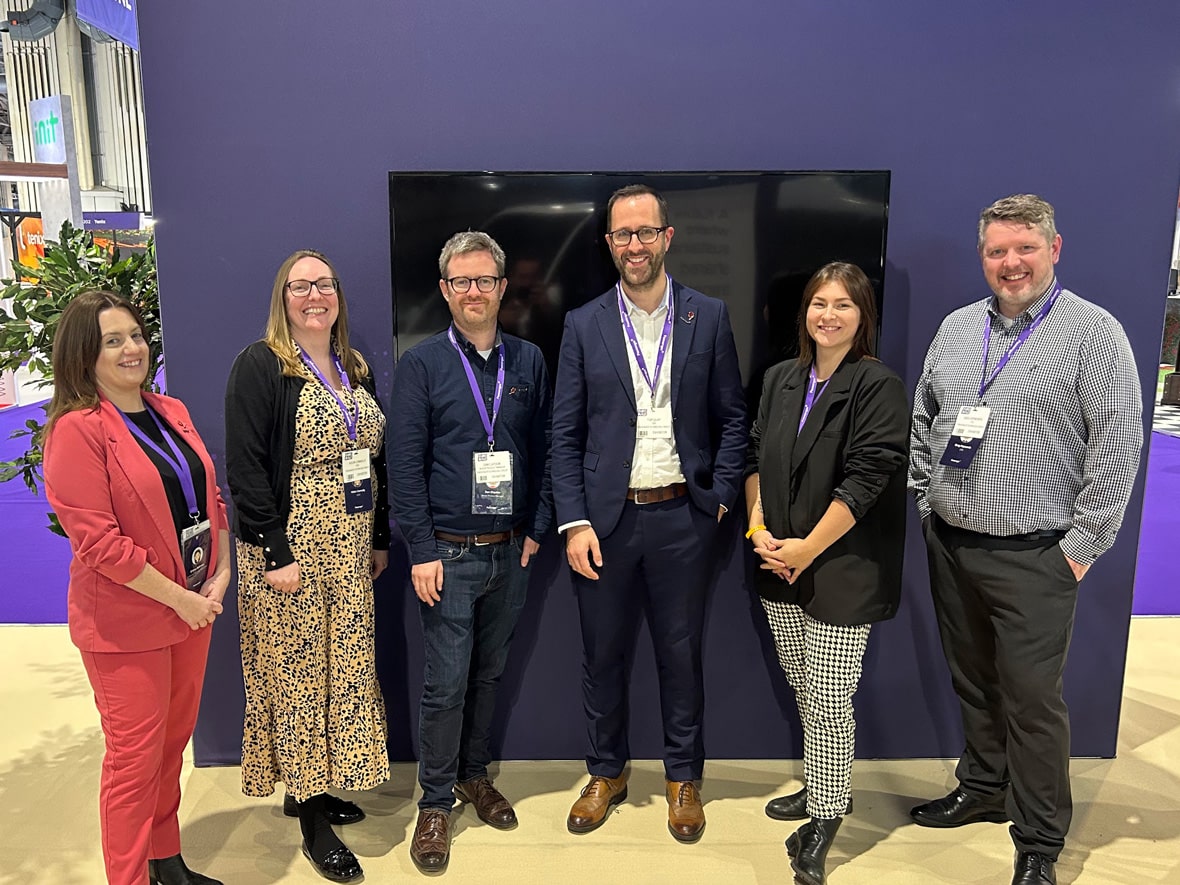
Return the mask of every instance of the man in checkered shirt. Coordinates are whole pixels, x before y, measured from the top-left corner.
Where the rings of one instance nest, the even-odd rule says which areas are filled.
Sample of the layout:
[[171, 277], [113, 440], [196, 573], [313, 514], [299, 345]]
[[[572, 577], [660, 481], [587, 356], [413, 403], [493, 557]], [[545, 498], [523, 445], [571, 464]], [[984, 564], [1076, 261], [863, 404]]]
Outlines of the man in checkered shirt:
[[927, 353], [913, 408], [909, 483], [922, 517], [934, 603], [943, 646], [960, 704], [966, 747], [955, 771], [960, 784], [947, 796], [911, 809], [913, 821], [928, 827], [954, 827], [980, 821], [1009, 822], [1017, 853], [1013, 885], [1056, 883], [1054, 866], [1068, 831], [1072, 812], [1069, 778], [1069, 720], [1062, 694], [1062, 678], [1073, 624], [1078, 585], [1090, 566], [1115, 540], [1136, 475], [1142, 443], [1141, 394], [1134, 358], [1122, 326], [1106, 311], [1061, 288], [1054, 271], [1062, 246], [1051, 205], [1034, 195], [1016, 195], [995, 202], [979, 217], [978, 244], [984, 275], [995, 296], [957, 309], [945, 318]]

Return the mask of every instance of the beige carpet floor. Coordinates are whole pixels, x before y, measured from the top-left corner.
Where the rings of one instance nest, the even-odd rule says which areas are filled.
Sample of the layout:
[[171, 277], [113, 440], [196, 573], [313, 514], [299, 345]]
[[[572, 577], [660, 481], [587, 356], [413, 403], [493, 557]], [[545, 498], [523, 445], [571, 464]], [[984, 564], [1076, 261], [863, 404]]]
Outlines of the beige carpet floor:
[[[768, 820], [761, 810], [767, 798], [798, 788], [799, 761], [709, 761], [704, 789], [708, 826], [699, 844], [678, 845], [667, 832], [661, 765], [651, 761], [634, 763], [629, 800], [595, 833], [574, 837], [565, 830], [564, 818], [585, 777], [580, 761], [501, 763], [496, 783], [515, 803], [521, 823], [515, 831], [500, 832], [481, 824], [467, 807], [457, 811], [451, 865], [439, 880], [454, 885], [577, 885], [581, 883], [677, 883], [681, 885], [767, 885], [792, 882], [782, 842], [795, 825]], [[0, 638], [0, 883], [78, 885], [103, 882], [96, 799], [103, 740], [83, 668], [62, 627], [2, 626]], [[1132, 630], [1117, 760], [1073, 760], [1075, 815], [1069, 844], [1057, 868], [1060, 883], [1180, 883], [1180, 619], [1135, 619]], [[1013, 850], [1005, 826], [985, 824], [938, 832], [909, 824], [906, 811], [915, 802], [941, 795], [953, 784], [953, 763], [946, 760], [858, 761], [854, 773], [855, 814], [846, 819], [829, 859], [830, 885], [921, 885], [939, 883], [1009, 883]], [[282, 816], [278, 800], [252, 800], [240, 795], [238, 768], [185, 769], [181, 819], [186, 858], [191, 866], [233, 885], [324, 883], [300, 854], [297, 822]], [[367, 884], [423, 880], [407, 856], [415, 814], [415, 768], [403, 763], [384, 787], [357, 797], [370, 817], [340, 832], [364, 865]]]

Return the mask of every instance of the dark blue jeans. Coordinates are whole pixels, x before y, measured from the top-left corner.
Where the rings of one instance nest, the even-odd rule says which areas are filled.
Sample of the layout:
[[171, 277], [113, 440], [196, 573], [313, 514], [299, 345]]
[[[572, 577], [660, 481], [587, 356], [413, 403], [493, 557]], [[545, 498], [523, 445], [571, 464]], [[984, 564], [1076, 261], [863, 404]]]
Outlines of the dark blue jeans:
[[485, 775], [490, 758], [489, 741], [497, 687], [508, 657], [509, 642], [526, 598], [529, 569], [520, 567], [521, 538], [487, 546], [465, 546], [437, 540], [437, 549], [444, 571], [441, 600], [432, 607], [420, 602], [425, 652], [424, 686], [420, 709], [419, 781], [423, 791], [419, 809], [452, 809], [454, 783]]

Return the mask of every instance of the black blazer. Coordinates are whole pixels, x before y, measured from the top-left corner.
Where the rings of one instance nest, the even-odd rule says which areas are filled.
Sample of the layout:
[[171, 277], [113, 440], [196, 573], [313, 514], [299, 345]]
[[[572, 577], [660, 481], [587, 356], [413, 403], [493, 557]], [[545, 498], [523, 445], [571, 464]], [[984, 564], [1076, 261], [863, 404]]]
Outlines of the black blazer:
[[837, 496], [849, 506], [857, 525], [819, 556], [792, 585], [759, 568], [754, 585], [763, 598], [801, 605], [817, 621], [839, 625], [863, 624], [893, 618], [899, 604], [906, 514], [906, 465], [908, 461], [909, 410], [904, 385], [896, 374], [876, 359], [847, 359], [841, 364], [816, 402], [801, 432], [797, 431], [811, 369], [792, 359], [772, 367], [766, 375], [757, 419], [752, 430], [747, 460], [747, 474], [758, 472], [766, 526], [773, 535], [780, 538], [808, 536]]

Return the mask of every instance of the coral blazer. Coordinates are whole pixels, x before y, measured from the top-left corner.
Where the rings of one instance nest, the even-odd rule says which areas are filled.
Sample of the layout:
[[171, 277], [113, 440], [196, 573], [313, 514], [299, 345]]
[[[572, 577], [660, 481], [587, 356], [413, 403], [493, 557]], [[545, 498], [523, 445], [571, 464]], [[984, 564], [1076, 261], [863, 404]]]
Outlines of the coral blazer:
[[[185, 580], [175, 525], [160, 474], [129, 431], [117, 409], [101, 395], [99, 408], [71, 411], [58, 419], [45, 442], [43, 468], [47, 496], [68, 536], [72, 551], [68, 597], [68, 621], [72, 642], [82, 650], [96, 652], [133, 652], [161, 648], [181, 641], [192, 633], [187, 624], [170, 608], [125, 585], [141, 573], [146, 562], [183, 587]], [[226, 510], [217, 486], [214, 465], [184, 406], [178, 399], [144, 392], [144, 401], [192, 447], [204, 465], [206, 507], [213, 529], [211, 564], [217, 563], [220, 531], [227, 529]]]

